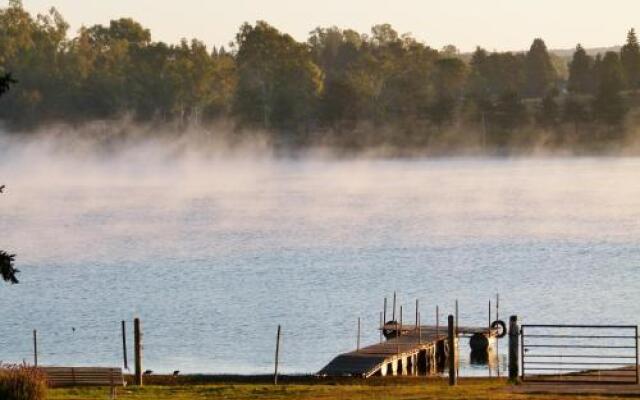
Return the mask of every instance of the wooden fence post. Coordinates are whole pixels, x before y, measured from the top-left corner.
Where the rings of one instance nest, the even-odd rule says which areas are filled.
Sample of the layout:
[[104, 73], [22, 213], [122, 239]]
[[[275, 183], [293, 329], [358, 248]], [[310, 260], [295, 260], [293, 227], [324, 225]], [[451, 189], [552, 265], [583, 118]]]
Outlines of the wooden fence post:
[[280, 347], [281, 329], [281, 325], [278, 325], [277, 331], [276, 344], [275, 359], [274, 380], [274, 385], [278, 385], [278, 377], [279, 355]]
[[37, 337], [37, 330], [33, 330], [33, 341], [34, 361], [34, 366], [37, 367], [38, 365], [38, 356]]
[[518, 319], [515, 315], [510, 317], [509, 326], [509, 342], [508, 359], [509, 363], [508, 367], [509, 371], [509, 381], [515, 383], [518, 381], [519, 367], [519, 334]]
[[448, 359], [449, 385], [454, 387], [457, 383], [457, 370], [456, 366], [457, 362], [457, 358], [455, 332], [455, 317], [452, 315], [448, 315], [448, 344], [449, 350]]
[[134, 318], [134, 347], [135, 379], [134, 381], [135, 385], [141, 386], [143, 385], [142, 362], [143, 351], [142, 342], [142, 337], [141, 322], [139, 318]]
[[361, 321], [360, 317], [358, 317], [357, 334], [357, 352], [359, 352], [360, 348], [360, 344], [361, 326]]
[[126, 323], [123, 319], [121, 322], [122, 336], [123, 354], [124, 368], [125, 370], [129, 370], [128, 363], [127, 346], [126, 339]]

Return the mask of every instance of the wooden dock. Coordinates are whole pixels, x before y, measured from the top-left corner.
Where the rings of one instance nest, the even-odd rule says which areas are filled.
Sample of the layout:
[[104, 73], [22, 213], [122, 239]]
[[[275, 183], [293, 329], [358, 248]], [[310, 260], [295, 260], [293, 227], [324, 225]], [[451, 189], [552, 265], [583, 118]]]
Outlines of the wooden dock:
[[[443, 369], [447, 359], [448, 351], [446, 326], [432, 326], [400, 325], [393, 323], [388, 323], [380, 329], [392, 335], [387, 334], [388, 339], [372, 345], [339, 355], [335, 358], [318, 373], [319, 376], [350, 376], [366, 378], [373, 376], [420, 375], [429, 375]], [[457, 327], [456, 346], [460, 337], [484, 336], [489, 342], [498, 335], [498, 331], [494, 329], [477, 327]]]

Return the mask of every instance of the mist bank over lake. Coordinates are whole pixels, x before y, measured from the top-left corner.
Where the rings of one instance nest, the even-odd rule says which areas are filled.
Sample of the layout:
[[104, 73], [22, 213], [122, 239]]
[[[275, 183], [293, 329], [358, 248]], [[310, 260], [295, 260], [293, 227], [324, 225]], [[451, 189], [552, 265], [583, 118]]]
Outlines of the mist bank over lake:
[[397, 159], [502, 157], [506, 158], [549, 157], [640, 157], [640, 140], [630, 135], [620, 142], [603, 142], [598, 144], [574, 143], [570, 146], [554, 144], [546, 132], [534, 129], [521, 131], [523, 140], [498, 145], [487, 143], [484, 131], [443, 131], [440, 137], [424, 141], [397, 140], [392, 128], [377, 127], [365, 124], [350, 136], [338, 138], [333, 134], [322, 132], [309, 133], [305, 141], [285, 140], [281, 136], [265, 130], [237, 130], [231, 121], [221, 120], [204, 125], [181, 126], [177, 123], [139, 123], [127, 118], [113, 120], [102, 120], [78, 124], [50, 124], [27, 133], [4, 128], [0, 130], [0, 155], [6, 163], [10, 160], [55, 156], [61, 159], [94, 161], [99, 160], [120, 159], [124, 157], [142, 159], [146, 156], [178, 161], [185, 157], [258, 160], [266, 158], [273, 159], [312, 159], [320, 160]]

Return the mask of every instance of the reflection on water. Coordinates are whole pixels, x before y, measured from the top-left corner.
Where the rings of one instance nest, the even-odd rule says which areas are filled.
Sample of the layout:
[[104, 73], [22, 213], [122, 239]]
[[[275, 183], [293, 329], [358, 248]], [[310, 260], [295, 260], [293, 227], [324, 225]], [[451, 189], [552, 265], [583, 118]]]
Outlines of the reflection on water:
[[[9, 190], [0, 200], [0, 247], [17, 253], [22, 284], [0, 289], [0, 298], [5, 305], [0, 332], [1, 360], [10, 361], [31, 360], [31, 329], [38, 329], [42, 364], [95, 365], [121, 365], [120, 320], [141, 316], [145, 335], [145, 365], [156, 371], [232, 373], [270, 373], [277, 325], [283, 325], [282, 370], [286, 373], [316, 372], [337, 354], [356, 346], [357, 318], [362, 317], [362, 345], [379, 341], [377, 329], [384, 294], [398, 290], [406, 310], [419, 298], [425, 324], [436, 324], [426, 313], [440, 305], [441, 327], [459, 299], [461, 326], [486, 325], [486, 301], [501, 293], [501, 316], [516, 314], [524, 322], [637, 323], [640, 307], [637, 285], [640, 268], [640, 159], [466, 159], [365, 161], [208, 159], [201, 158], [173, 159], [147, 153], [105, 160], [74, 160], [64, 156], [32, 157], [33, 152], [15, 152], [0, 159], [1, 178]], [[466, 350], [462, 351], [461, 374], [487, 374], [487, 367], [473, 363]], [[502, 348], [495, 364], [494, 374], [507, 368]]]

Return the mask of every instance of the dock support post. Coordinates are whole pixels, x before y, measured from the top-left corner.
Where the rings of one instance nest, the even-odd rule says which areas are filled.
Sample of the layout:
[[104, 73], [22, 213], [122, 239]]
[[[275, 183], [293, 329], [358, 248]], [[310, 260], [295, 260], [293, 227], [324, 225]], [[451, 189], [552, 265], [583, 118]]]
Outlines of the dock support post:
[[33, 330], [33, 341], [34, 361], [34, 366], [37, 367], [38, 365], [38, 356], [37, 337], [37, 330]]
[[[458, 342], [459, 333], [458, 329], [459, 325], [459, 308], [458, 299], [456, 299], [455, 302], [455, 330], [456, 342]], [[456, 363], [456, 373], [459, 377], [459, 363]]]
[[278, 385], [278, 375], [279, 355], [280, 347], [281, 329], [281, 325], [278, 325], [277, 332], [276, 343], [275, 358], [274, 379], [274, 385]]
[[392, 319], [394, 322], [396, 319], [396, 293], [394, 290], [393, 301]]
[[380, 324], [379, 328], [380, 338], [380, 343], [384, 342], [383, 341], [383, 335], [384, 323], [383, 314], [381, 311], [380, 316]]
[[360, 317], [358, 317], [357, 332], [357, 352], [359, 352], [360, 348], [360, 344], [361, 326], [361, 321]]
[[383, 316], [383, 320], [385, 324], [387, 320], [387, 297], [385, 297], [384, 299]]
[[142, 339], [141, 322], [139, 318], [134, 318], [134, 352], [135, 374], [135, 378], [134, 383], [138, 386], [143, 386], [142, 369]]
[[459, 308], [458, 301], [456, 298], [455, 303], [455, 321], [456, 335], [458, 334], [459, 318]]
[[421, 320], [421, 316], [418, 312], [418, 328], [419, 344], [422, 344], [422, 333]]
[[508, 367], [509, 371], [509, 381], [515, 383], [518, 381], [519, 367], [519, 353], [518, 349], [519, 345], [519, 329], [517, 320], [519, 319], [515, 315], [510, 317], [509, 326], [509, 350], [508, 359], [509, 363]]
[[456, 329], [453, 315], [448, 315], [448, 344], [449, 350], [448, 359], [449, 385], [454, 387], [457, 383], [457, 375], [456, 360], [457, 356], [455, 334]]
[[436, 305], [436, 341], [439, 340], [439, 307], [440, 306]]
[[126, 323], [123, 319], [121, 322], [122, 337], [123, 353], [124, 370], [129, 370], [128, 363], [127, 353], [126, 332]]

